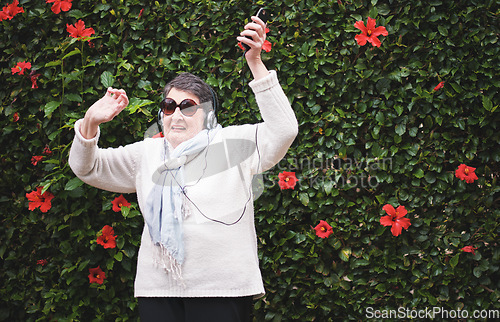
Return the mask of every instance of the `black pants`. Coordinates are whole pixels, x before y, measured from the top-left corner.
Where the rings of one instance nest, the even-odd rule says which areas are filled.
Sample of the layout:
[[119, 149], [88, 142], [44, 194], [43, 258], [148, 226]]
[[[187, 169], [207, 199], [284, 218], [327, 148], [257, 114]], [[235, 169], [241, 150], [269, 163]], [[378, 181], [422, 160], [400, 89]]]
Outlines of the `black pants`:
[[218, 322], [250, 322], [253, 306], [253, 301], [252, 297], [230, 297], [226, 298], [222, 297], [185, 298], [153, 297], [152, 298], [138, 297], [139, 310], [141, 322]]

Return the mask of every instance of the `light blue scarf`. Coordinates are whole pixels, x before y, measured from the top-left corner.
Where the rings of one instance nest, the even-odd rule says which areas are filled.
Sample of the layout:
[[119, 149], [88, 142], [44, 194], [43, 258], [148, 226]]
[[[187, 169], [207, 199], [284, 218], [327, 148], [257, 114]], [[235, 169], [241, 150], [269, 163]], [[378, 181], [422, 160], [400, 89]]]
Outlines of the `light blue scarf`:
[[184, 261], [185, 254], [184, 249], [182, 224], [186, 209], [183, 209], [185, 197], [183, 196], [184, 182], [184, 165], [201, 153], [205, 153], [205, 150], [217, 133], [222, 128], [219, 124], [213, 129], [209, 130], [205, 129], [201, 131], [194, 137], [182, 143], [174, 149], [170, 155], [168, 147], [165, 144], [164, 155], [164, 162], [158, 168], [153, 175], [154, 186], [147, 198], [145, 211], [144, 215], [145, 221], [148, 226], [151, 238], [158, 251], [156, 262], [169, 272], [173, 272], [177, 277], [181, 278], [181, 272], [180, 268]]

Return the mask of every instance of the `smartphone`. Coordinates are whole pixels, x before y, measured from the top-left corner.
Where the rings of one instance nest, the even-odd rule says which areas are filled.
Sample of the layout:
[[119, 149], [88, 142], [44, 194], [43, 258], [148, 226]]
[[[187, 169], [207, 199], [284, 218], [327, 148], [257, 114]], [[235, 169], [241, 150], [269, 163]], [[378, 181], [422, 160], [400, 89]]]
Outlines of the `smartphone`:
[[[262, 8], [260, 8], [255, 15], [256, 16], [261, 19], [264, 23], [267, 23], [269, 17], [266, 9]], [[250, 48], [249, 46], [243, 43], [241, 43], [244, 48], [245, 48], [245, 52], [249, 50]], [[250, 36], [246, 36], [247, 38], [252, 39]]]
[[268, 14], [266, 9], [262, 8], [260, 8], [256, 14], [255, 16], [256, 16], [261, 19], [264, 23], [267, 23], [268, 19]]

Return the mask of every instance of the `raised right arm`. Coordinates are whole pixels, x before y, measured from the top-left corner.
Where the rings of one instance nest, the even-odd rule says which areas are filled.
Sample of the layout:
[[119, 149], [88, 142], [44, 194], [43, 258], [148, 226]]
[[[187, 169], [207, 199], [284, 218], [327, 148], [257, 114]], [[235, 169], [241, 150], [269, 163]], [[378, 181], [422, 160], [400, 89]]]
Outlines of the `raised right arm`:
[[90, 107], [86, 113], [84, 118], [75, 122], [75, 137], [70, 151], [69, 160], [69, 164], [76, 176], [86, 183], [95, 187], [113, 192], [128, 193], [135, 192], [136, 163], [138, 162], [140, 155], [140, 142], [123, 147], [106, 149], [101, 149], [97, 146], [100, 133], [99, 128], [100, 124], [110, 121], [128, 105], [128, 100], [125, 91], [109, 88], [104, 96]]
[[128, 104], [128, 98], [125, 91], [111, 88], [108, 88], [106, 94], [89, 108], [86, 113], [80, 128], [80, 132], [84, 138], [89, 139], [94, 138], [97, 134], [99, 125], [110, 121], [124, 109]]
[[97, 188], [109, 191], [123, 193], [131, 193], [136, 191], [136, 177], [140, 160], [143, 141], [120, 147], [103, 149], [98, 147], [98, 141], [100, 133], [99, 128], [95, 137], [91, 139], [84, 138], [80, 131], [83, 120], [78, 120], [75, 124], [75, 137], [72, 144], [69, 156], [69, 164], [76, 176], [86, 183]]

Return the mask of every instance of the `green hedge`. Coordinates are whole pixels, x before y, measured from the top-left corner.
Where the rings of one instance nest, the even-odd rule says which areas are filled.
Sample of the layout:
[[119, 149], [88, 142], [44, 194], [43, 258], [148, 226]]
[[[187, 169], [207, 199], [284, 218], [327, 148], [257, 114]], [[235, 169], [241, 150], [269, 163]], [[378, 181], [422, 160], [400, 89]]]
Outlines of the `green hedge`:
[[[259, 238], [259, 253], [267, 294], [254, 305], [256, 321], [331, 321], [341, 319], [363, 320], [376, 310], [422, 310], [433, 307], [467, 311], [500, 309], [498, 180], [500, 155], [499, 142], [499, 9], [496, 0], [362, 0], [312, 1], [280, 0], [267, 3], [273, 15], [267, 36], [274, 48], [262, 56], [270, 69], [275, 69], [298, 117], [300, 133], [286, 157], [265, 176], [265, 191], [256, 201], [256, 221]], [[20, 0], [24, 12], [0, 20], [0, 114], [0, 163], [2, 169], [0, 203], [0, 320], [17, 321], [52, 320], [137, 320], [137, 305], [132, 293], [136, 258], [143, 223], [134, 195], [124, 195], [132, 206], [113, 212], [112, 201], [119, 195], [95, 189], [76, 179], [66, 163], [75, 122], [109, 85], [127, 90], [132, 104], [112, 122], [102, 126], [101, 147], [114, 147], [141, 140], [147, 128], [153, 124], [163, 85], [179, 71], [194, 71], [218, 91], [222, 106], [218, 121], [224, 125], [256, 122], [260, 119], [248, 83], [252, 79], [235, 39], [243, 25], [264, 1], [215, 1], [201, 0], [154, 2], [134, 0], [73, 1], [70, 11], [52, 12], [52, 2]], [[397, 236], [379, 222], [385, 205], [404, 206], [411, 225]], [[358, 45], [354, 37], [362, 32], [353, 25], [370, 17], [387, 30], [389, 36], [379, 36], [382, 46]], [[54, 195], [48, 211], [30, 210], [27, 196], [39, 187]], [[66, 28], [80, 20], [95, 31], [89, 42], [72, 38]], [[105, 248], [96, 241], [104, 225], [113, 226], [117, 247]], [[299, 180], [294, 189], [280, 190], [277, 174], [284, 171], [294, 172]], [[474, 168], [478, 179], [469, 184], [454, 175], [461, 163]], [[106, 273], [103, 284], [89, 283], [89, 269], [99, 267]], [[313, 229], [323, 220], [334, 229], [328, 238], [319, 238]], [[31, 62], [31, 68], [22, 75], [11, 72], [18, 62]], [[36, 76], [37, 89], [30, 81]], [[32, 156], [43, 156], [38, 163]]]

